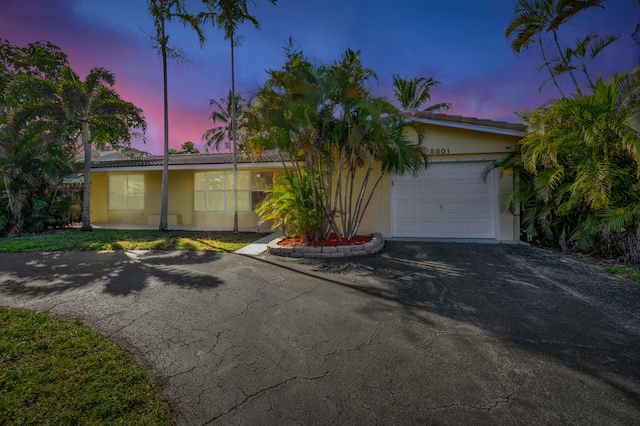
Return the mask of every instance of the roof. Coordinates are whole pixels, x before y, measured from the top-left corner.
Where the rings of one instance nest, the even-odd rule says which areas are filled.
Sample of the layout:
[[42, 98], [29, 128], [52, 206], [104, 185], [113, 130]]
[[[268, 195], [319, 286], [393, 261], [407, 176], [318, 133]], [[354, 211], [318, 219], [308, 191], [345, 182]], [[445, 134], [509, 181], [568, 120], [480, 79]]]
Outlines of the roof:
[[[173, 168], [180, 168], [180, 166], [189, 166], [224, 165], [233, 163], [233, 158], [232, 153], [217, 153], [213, 154], [191, 154], [169, 155], [169, 166]], [[158, 168], [163, 166], [163, 156], [157, 155], [143, 157], [104, 161], [94, 161], [91, 165], [91, 169], [129, 168]], [[281, 159], [277, 151], [264, 151], [260, 157], [256, 158], [252, 155], [246, 157], [239, 155], [237, 160], [238, 164], [265, 163], [271, 163], [280, 162]]]
[[[129, 158], [127, 156], [117, 151], [97, 151], [92, 149], [91, 152], [92, 161], [107, 161], [123, 159]], [[84, 162], [84, 152], [80, 152], [75, 157], [76, 161]]]
[[525, 125], [518, 123], [512, 123], [504, 121], [498, 121], [486, 119], [481, 119], [474, 117], [465, 117], [465, 116], [419, 111], [414, 114], [406, 113], [405, 115], [408, 119], [412, 119], [429, 124], [444, 125], [442, 126], [464, 128], [473, 130], [521, 136], [526, 129]]
[[[523, 124], [453, 115], [420, 111], [413, 114], [406, 112], [405, 117], [422, 123], [477, 131], [516, 136], [522, 136], [527, 127]], [[173, 169], [184, 169], [205, 168], [206, 166], [229, 165], [233, 163], [233, 157], [231, 153], [216, 153], [212, 154], [191, 154], [169, 155], [169, 166]], [[126, 170], [143, 169], [154, 170], [163, 169], [163, 155], [150, 155], [136, 158], [101, 160], [93, 161], [91, 165], [92, 170], [110, 171], [111, 169]], [[264, 151], [258, 159], [251, 155], [246, 157], [238, 155], [238, 164], [255, 165], [282, 162], [277, 150]]]
[[125, 159], [128, 157], [123, 154], [119, 152], [115, 151], [100, 151], [99, 154], [99, 158], [96, 159], [96, 161], [111, 161], [123, 159]]

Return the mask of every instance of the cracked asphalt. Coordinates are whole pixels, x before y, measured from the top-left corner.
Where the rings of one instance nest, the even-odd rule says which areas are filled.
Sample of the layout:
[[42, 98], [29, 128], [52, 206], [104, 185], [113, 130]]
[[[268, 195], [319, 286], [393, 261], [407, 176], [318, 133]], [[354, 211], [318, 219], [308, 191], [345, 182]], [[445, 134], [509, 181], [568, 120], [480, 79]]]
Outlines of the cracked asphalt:
[[312, 260], [195, 252], [149, 252], [139, 251], [0, 254], [0, 305], [23, 308], [69, 319], [77, 318], [132, 352], [145, 371], [156, 381], [177, 425], [287, 424], [637, 424], [640, 417], [640, 285], [553, 253], [523, 246], [389, 241], [380, 253], [364, 258]]

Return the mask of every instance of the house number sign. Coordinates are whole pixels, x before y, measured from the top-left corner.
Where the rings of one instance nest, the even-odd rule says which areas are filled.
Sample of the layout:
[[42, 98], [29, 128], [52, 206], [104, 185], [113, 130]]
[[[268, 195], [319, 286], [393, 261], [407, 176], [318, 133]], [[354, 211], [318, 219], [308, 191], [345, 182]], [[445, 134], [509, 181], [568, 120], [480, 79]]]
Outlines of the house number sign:
[[450, 154], [450, 149], [448, 148], [431, 148], [429, 151], [430, 154]]

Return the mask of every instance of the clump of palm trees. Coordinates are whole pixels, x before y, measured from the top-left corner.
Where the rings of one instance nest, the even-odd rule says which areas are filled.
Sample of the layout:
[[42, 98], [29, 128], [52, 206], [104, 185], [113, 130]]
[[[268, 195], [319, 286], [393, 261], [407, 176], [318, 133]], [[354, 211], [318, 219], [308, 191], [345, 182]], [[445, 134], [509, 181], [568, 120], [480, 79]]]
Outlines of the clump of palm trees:
[[[544, 59], [540, 69], [546, 69], [560, 96], [533, 111], [526, 111], [521, 115], [528, 129], [516, 153], [498, 164], [504, 167], [510, 166], [518, 170], [518, 184], [512, 198], [511, 210], [520, 208], [524, 227], [530, 235], [554, 241], [564, 249], [579, 249], [639, 262], [640, 257], [640, 69], [607, 77], [593, 77], [588, 71], [588, 61], [594, 58], [606, 47], [617, 40], [620, 36], [590, 34], [568, 47], [562, 45], [559, 29], [583, 11], [604, 8], [604, 0], [519, 0], [514, 10], [514, 15], [505, 34], [511, 39], [511, 47], [517, 53], [536, 45]], [[569, 89], [562, 85], [562, 77], [569, 75], [571, 84]]]
[[[249, 113], [257, 127], [247, 132], [250, 144], [263, 148], [279, 150], [286, 173], [283, 180], [277, 184], [258, 208], [258, 212], [263, 220], [269, 220], [289, 234], [301, 236], [308, 241], [325, 240], [333, 233], [349, 241], [355, 237], [369, 205], [385, 173], [416, 173], [426, 167], [428, 158], [422, 144], [424, 134], [422, 128], [406, 121], [401, 110], [382, 97], [376, 96], [370, 84], [377, 79], [375, 72], [361, 63], [360, 52], [347, 49], [340, 59], [328, 64], [322, 64], [310, 59], [291, 42], [286, 51], [287, 60], [282, 68], [269, 71], [270, 78], [259, 91]], [[409, 80], [394, 76], [397, 92], [406, 95], [403, 99], [411, 107], [420, 107], [429, 97], [429, 88], [437, 82], [430, 79], [427, 86], [422, 79]], [[406, 130], [412, 126], [418, 135], [417, 140], [408, 140]]]
[[131, 103], [123, 100], [113, 88], [115, 76], [105, 68], [92, 68], [83, 81], [69, 66], [66, 55], [58, 47], [48, 43], [33, 43], [22, 49], [3, 40], [0, 44], [0, 140], [0, 175], [2, 179], [0, 186], [0, 232], [12, 235], [43, 230], [50, 226], [65, 226], [73, 219], [71, 197], [65, 180], [76, 168], [73, 158], [79, 149], [84, 150], [84, 188], [82, 200], [82, 230], [90, 231], [89, 176], [92, 147], [129, 147], [133, 137], [143, 137], [146, 123], [141, 110]]

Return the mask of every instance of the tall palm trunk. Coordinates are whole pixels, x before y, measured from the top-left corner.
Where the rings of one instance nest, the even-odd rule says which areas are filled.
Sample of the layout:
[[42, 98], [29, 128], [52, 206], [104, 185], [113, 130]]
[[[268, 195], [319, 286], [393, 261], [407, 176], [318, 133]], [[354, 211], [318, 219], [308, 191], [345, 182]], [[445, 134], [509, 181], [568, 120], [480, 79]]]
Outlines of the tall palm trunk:
[[83, 193], [82, 222], [81, 231], [91, 231], [92, 229], [90, 221], [90, 171], [92, 158], [91, 153], [89, 122], [85, 120], [82, 123], [82, 138], [84, 153], [84, 170], [83, 182], [84, 180]]
[[540, 47], [543, 60], [547, 68], [551, 78], [558, 91], [560, 92], [562, 98], [566, 97], [565, 96], [564, 93], [560, 87], [555, 75], [551, 67], [546, 55], [542, 41], [542, 37], [538, 37], [538, 42]]
[[[167, 66], [167, 50], [165, 42], [162, 47], [163, 73], [164, 107], [164, 146], [163, 163], [161, 208], [159, 226], [159, 231], [167, 231], [168, 229], [167, 219], [168, 211], [168, 170], [169, 128], [168, 105], [168, 89]], [[165, 23], [163, 19], [161, 31], [163, 39], [166, 40], [165, 29]]]
[[558, 40], [558, 36], [556, 31], [553, 31], [553, 38], [556, 46], [558, 50], [560, 60], [563, 65], [567, 70], [574, 85], [578, 94], [582, 94], [580, 87], [574, 74], [570, 64], [563, 52]]
[[237, 188], [237, 154], [236, 131], [236, 111], [235, 88], [234, 56], [234, 36], [230, 37], [231, 49], [231, 91], [232, 89], [231, 127], [233, 166], [233, 177], [234, 209], [234, 217], [233, 232], [238, 232], [238, 219], [237, 196], [238, 193]]

